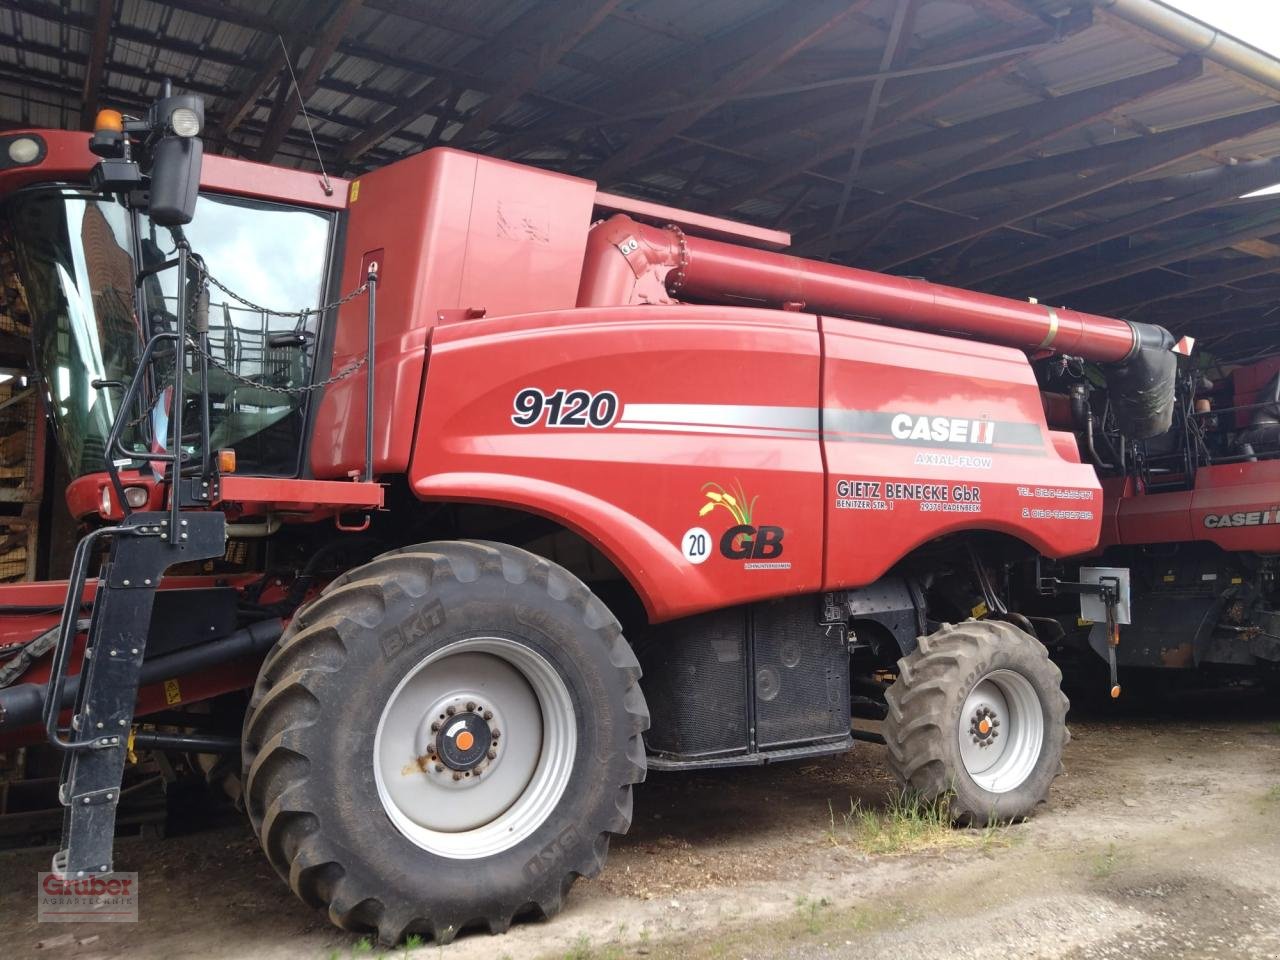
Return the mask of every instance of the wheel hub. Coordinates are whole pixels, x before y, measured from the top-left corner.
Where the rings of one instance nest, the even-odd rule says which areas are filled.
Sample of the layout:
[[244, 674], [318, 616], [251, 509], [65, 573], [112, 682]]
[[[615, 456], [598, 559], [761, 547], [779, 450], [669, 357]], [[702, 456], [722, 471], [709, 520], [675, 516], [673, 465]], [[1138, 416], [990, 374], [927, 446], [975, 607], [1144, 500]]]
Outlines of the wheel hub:
[[973, 711], [970, 721], [969, 731], [973, 742], [983, 749], [989, 748], [999, 736], [1000, 717], [990, 706], [983, 704]]
[[497, 741], [486, 718], [493, 719], [494, 713], [478, 706], [448, 718], [443, 722], [437, 721], [431, 725], [436, 731], [434, 745], [439, 761], [450, 770], [464, 772], [477, 771], [485, 762], [496, 758]]
[[452, 789], [468, 787], [492, 773], [499, 758], [499, 745], [504, 721], [496, 702], [477, 691], [461, 688], [436, 697], [422, 714], [414, 719], [413, 743], [416, 757], [413, 772], [419, 772], [438, 785]]
[[568, 785], [576, 747], [576, 723], [573, 703], [561, 677], [545, 658], [520, 643], [496, 637], [479, 636], [455, 641], [427, 656], [410, 671], [391, 694], [380, 719], [374, 745], [374, 771], [384, 809], [401, 832], [418, 845], [438, 855], [466, 859], [486, 856], [519, 843], [545, 820]]
[[961, 709], [957, 729], [961, 759], [966, 773], [981, 788], [994, 793], [1003, 793], [1016, 789], [1031, 775], [1039, 759], [1045, 738], [1045, 725], [1042, 706], [1034, 687], [1024, 676], [1012, 670], [996, 669], [980, 678], [971, 689]]

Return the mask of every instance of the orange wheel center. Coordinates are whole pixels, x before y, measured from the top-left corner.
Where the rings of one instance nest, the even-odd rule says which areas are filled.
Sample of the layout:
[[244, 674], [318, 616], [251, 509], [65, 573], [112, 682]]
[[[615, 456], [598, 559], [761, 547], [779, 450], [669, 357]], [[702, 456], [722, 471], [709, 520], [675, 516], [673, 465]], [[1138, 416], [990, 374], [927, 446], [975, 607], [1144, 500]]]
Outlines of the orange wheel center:
[[464, 751], [468, 750], [473, 746], [475, 741], [474, 736], [470, 731], [464, 729], [456, 736], [455, 741], [457, 747]]
[[983, 718], [978, 725], [979, 732], [984, 735], [991, 731], [991, 723], [989, 719]]

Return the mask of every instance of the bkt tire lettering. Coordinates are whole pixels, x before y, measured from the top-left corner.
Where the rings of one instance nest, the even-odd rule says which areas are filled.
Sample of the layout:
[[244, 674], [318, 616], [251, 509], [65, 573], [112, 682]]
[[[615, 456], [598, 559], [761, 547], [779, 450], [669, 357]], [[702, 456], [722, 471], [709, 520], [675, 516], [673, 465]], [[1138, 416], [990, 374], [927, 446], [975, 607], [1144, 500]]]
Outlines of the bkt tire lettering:
[[782, 555], [784, 530], [777, 526], [754, 526], [742, 524], [728, 528], [722, 536], [720, 542], [720, 553], [727, 558], [741, 560], [772, 560]]

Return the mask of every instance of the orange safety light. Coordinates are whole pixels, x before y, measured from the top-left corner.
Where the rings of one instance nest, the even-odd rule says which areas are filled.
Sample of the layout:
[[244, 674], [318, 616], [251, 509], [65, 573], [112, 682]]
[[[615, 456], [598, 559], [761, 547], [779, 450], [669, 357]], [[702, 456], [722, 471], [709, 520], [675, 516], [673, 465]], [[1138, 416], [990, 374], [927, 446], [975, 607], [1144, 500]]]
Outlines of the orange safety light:
[[98, 112], [95, 120], [94, 127], [94, 132], [107, 131], [123, 132], [123, 119], [122, 115], [119, 111], [110, 109], [103, 109]]
[[236, 469], [236, 454], [233, 448], [225, 448], [217, 451], [217, 465], [219, 473], [226, 474], [234, 473]]

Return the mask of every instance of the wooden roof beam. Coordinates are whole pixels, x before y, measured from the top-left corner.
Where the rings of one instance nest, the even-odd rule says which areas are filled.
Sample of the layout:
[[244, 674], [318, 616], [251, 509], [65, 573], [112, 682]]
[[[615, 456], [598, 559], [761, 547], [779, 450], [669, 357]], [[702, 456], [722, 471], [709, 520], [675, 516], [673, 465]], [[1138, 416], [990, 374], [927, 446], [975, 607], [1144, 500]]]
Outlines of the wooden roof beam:
[[[518, 17], [483, 44], [464, 57], [462, 63], [447, 74], [442, 70], [400, 106], [383, 115], [361, 136], [352, 141], [342, 153], [342, 161], [350, 165], [369, 149], [429, 112], [442, 99], [463, 82], [456, 79], [459, 71], [478, 70], [483, 73], [496, 62], [501, 62], [528, 41], [531, 35], [540, 37], [566, 26], [570, 13], [582, 17], [588, 9], [595, 9], [599, 0], [586, 3], [580, 2], [564, 7], [562, 15], [548, 20], [547, 11], [540, 6], [535, 6]], [[491, 81], [477, 86], [465, 81], [465, 86], [488, 91], [491, 96], [502, 94], [503, 85]], [[599, 23], [589, 16], [581, 23]]]
[[712, 111], [731, 96], [758, 81], [843, 22], [856, 11], [869, 5], [870, 0], [813, 0], [799, 7], [786, 4], [750, 21], [738, 29], [748, 30], [755, 35], [757, 42], [751, 53], [713, 82], [695, 106], [675, 109], [649, 130], [631, 139], [623, 149], [606, 160], [596, 171], [596, 179], [603, 183], [611, 182], [623, 171]]
[[541, 36], [530, 57], [516, 63], [514, 70], [476, 109], [473, 114], [451, 138], [451, 143], [463, 144], [474, 140], [508, 109], [528, 93], [545, 73], [559, 63], [564, 56], [584, 38], [596, 29], [620, 4], [620, 0], [562, 0], [551, 14], [535, 9], [522, 32], [537, 30]]
[[[843, 219], [856, 182], [862, 159], [869, 141], [875, 132], [874, 126], [886, 80], [882, 77], [874, 81], [868, 94], [867, 105], [863, 112], [842, 186], [838, 203], [832, 217], [829, 238], [834, 239], [836, 229]], [[922, 0], [899, 0], [883, 50], [879, 68], [882, 73], [890, 70], [900, 63], [909, 44], [915, 18]]]
[[257, 105], [259, 99], [279, 77], [286, 63], [285, 51], [277, 38], [273, 37], [271, 41], [262, 65], [225, 110], [221, 111], [219, 126], [224, 137], [229, 137], [241, 124]]
[[[945, 78], [951, 85], [940, 91], [935, 85], [928, 88], [929, 92], [913, 102], [896, 106], [891, 117], [881, 126], [874, 129], [874, 136], [880, 136], [932, 109], [950, 97], [1014, 70], [1031, 53], [1024, 48], [1051, 41], [1054, 35], [1052, 30], [1045, 29], [1031, 36], [1022, 36], [1010, 51], [1008, 58], [959, 70]], [[818, 172], [823, 165], [849, 151], [856, 142], [856, 134], [847, 134], [828, 142], [802, 159], [788, 158], [773, 163], [751, 180], [727, 191], [716, 201], [714, 209], [722, 214], [741, 203], [759, 197], [799, 176]], [[879, 162], [880, 148], [872, 147], [867, 152], [866, 165], [871, 166]], [[973, 136], [981, 135], [985, 130], [970, 127]], [[998, 54], [1006, 44], [984, 52]], [[929, 137], [944, 130], [918, 135]], [[948, 129], [955, 130], [970, 125], [962, 124]], [[928, 61], [927, 55], [920, 62]]]
[[350, 165], [369, 150], [428, 112], [454, 89], [453, 81], [441, 76], [427, 82], [414, 94], [406, 99], [399, 107], [395, 107], [366, 129], [364, 133], [352, 140], [343, 149], [339, 158], [343, 164]]
[[1188, 277], [1185, 281], [1163, 293], [1148, 297], [1140, 301], [1120, 306], [1116, 312], [1126, 316], [1134, 312], [1147, 312], [1155, 305], [1208, 290], [1235, 284], [1241, 281], [1275, 272], [1280, 274], [1280, 257], [1258, 258], [1246, 257], [1230, 266]]
[[1092, 288], [1145, 271], [1228, 247], [1239, 241], [1267, 236], [1280, 231], [1280, 210], [1270, 208], [1246, 216], [1231, 218], [1210, 227], [1184, 234], [1174, 242], [1149, 244], [1136, 249], [1127, 257], [1112, 257], [1074, 272], [1061, 274], [1038, 285], [1037, 296], [1044, 300]]
[[1206, 321], [1225, 316], [1240, 310], [1262, 308], [1274, 308], [1280, 305], [1280, 298], [1274, 288], [1241, 292], [1231, 291], [1212, 301], [1189, 305], [1182, 310], [1173, 311], [1160, 315], [1160, 322], [1165, 326], [1183, 328], [1193, 324], [1202, 324]]
[[[997, 204], [991, 213], [970, 224], [961, 224], [951, 229], [934, 233], [919, 242], [897, 250], [873, 264], [875, 269], [888, 269], [967, 240], [979, 238], [993, 231], [1050, 210], [1190, 156], [1219, 143], [1237, 139], [1280, 122], [1280, 108], [1272, 108], [1143, 139], [1152, 141], [1130, 161], [1103, 168], [1088, 177], [1081, 177], [1053, 191], [1039, 191], [1024, 200]], [[1211, 199], [1198, 199], [1199, 206], [1188, 203], [1181, 213], [1175, 211], [1163, 219], [1170, 220], [1187, 212], [1213, 205], [1223, 199], [1216, 193]], [[1008, 265], [1016, 257], [1000, 259], [980, 280], [1013, 271]], [[1061, 255], [1059, 241], [1054, 241], [1044, 246], [1056, 250], [1043, 258], [1048, 259]], [[1176, 203], [1168, 203], [1157, 209], [1162, 214]]]
[[1211, 182], [1202, 189], [1173, 200], [1164, 200], [1122, 217], [1081, 228], [1026, 250], [997, 258], [961, 275], [956, 281], [962, 285], [976, 286], [988, 280], [1013, 274], [1123, 236], [1131, 236], [1195, 212], [1228, 203], [1243, 194], [1280, 180], [1280, 158], [1230, 169], [1237, 175]]
[[84, 70], [84, 81], [82, 91], [82, 106], [79, 125], [84, 129], [92, 129], [98, 109], [99, 94], [104, 76], [113, 14], [114, 0], [97, 0], [94, 22], [90, 38], [88, 58]]
[[274, 156], [302, 106], [316, 91], [322, 72], [328, 64], [351, 21], [361, 6], [362, 0], [338, 0], [318, 37], [311, 46], [311, 52], [305, 67], [297, 80], [296, 95], [282, 98], [272, 113], [257, 152], [257, 159], [268, 163]]
[[1197, 57], [1187, 57], [1172, 66], [1060, 97], [1048, 103], [1036, 104], [1034, 115], [1028, 114], [1024, 125], [993, 143], [947, 163], [943, 167], [927, 170], [891, 192], [859, 208], [839, 229], [843, 231], [869, 218], [893, 208], [905, 201], [919, 198], [974, 171], [993, 164], [1086, 125], [1124, 106], [1144, 99], [1152, 94], [1180, 84], [1200, 74], [1203, 65]]

